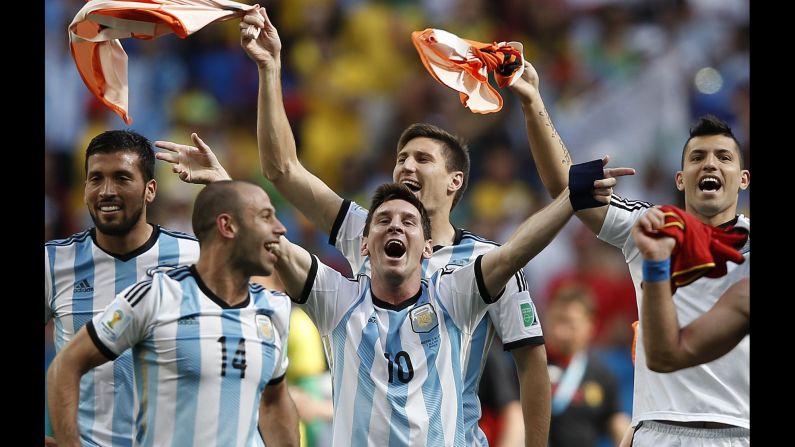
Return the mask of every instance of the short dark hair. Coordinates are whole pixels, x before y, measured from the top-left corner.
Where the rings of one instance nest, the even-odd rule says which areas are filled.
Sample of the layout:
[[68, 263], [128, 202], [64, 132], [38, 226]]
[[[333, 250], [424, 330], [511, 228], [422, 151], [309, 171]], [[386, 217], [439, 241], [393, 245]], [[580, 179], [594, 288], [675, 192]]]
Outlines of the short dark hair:
[[154, 178], [155, 160], [154, 151], [151, 143], [147, 138], [132, 130], [108, 130], [94, 137], [89, 144], [86, 150], [84, 167], [86, 174], [88, 167], [88, 160], [90, 156], [99, 153], [133, 152], [139, 156], [139, 169], [146, 183]]
[[427, 211], [422, 203], [406, 186], [396, 183], [387, 183], [379, 186], [376, 190], [374, 195], [367, 215], [363, 232], [364, 237], [369, 235], [369, 229], [373, 215], [377, 208], [386, 202], [394, 200], [404, 200], [414, 206], [419, 211], [424, 239], [426, 240], [431, 239], [431, 223]]
[[690, 130], [690, 135], [683, 147], [681, 159], [681, 169], [684, 169], [684, 164], [686, 149], [691, 139], [702, 136], [722, 135], [731, 138], [735, 143], [739, 159], [741, 169], [744, 169], [744, 159], [740, 145], [728, 124], [719, 118], [711, 114], [707, 114], [700, 117], [694, 126]]
[[249, 183], [243, 181], [225, 180], [209, 184], [199, 192], [194, 203], [192, 217], [192, 226], [194, 234], [201, 244], [212, 234], [216, 218], [219, 214], [228, 213], [234, 217], [239, 219], [242, 214], [242, 195], [238, 187], [241, 183]]
[[461, 188], [460, 187], [453, 198], [452, 209], [456, 206], [461, 199], [463, 194], [467, 187], [470, 170], [470, 156], [468, 147], [462, 139], [434, 125], [426, 123], [414, 123], [404, 130], [399, 139], [397, 149], [398, 154], [408, 142], [416, 138], [423, 137], [433, 139], [442, 143], [443, 155], [445, 158], [445, 168], [450, 172], [455, 171], [459, 171], [463, 172], [463, 178]]

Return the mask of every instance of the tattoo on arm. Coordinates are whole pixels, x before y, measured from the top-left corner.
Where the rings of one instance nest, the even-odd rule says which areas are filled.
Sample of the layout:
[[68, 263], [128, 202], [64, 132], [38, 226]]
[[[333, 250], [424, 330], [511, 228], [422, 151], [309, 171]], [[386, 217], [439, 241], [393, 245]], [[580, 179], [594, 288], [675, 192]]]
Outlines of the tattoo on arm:
[[545, 126], [549, 127], [552, 133], [552, 137], [556, 139], [560, 145], [562, 152], [563, 157], [560, 162], [564, 165], [568, 165], [572, 164], [571, 156], [564, 143], [558, 134], [548, 114], [545, 114], [545, 111], [540, 111], [538, 116], [545, 117], [545, 115], [547, 120]]

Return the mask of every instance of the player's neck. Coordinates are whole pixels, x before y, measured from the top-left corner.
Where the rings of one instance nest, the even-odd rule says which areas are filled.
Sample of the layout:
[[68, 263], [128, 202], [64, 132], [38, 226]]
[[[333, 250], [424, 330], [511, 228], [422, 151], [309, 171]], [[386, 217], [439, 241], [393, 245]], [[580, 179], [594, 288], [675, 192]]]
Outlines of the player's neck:
[[690, 206], [686, 206], [686, 211], [698, 218], [698, 220], [711, 226], [718, 226], [726, 223], [734, 219], [737, 215], [736, 207], [730, 207], [723, 211], [712, 216], [708, 216], [700, 213]]
[[431, 233], [432, 243], [435, 247], [437, 245], [448, 246], [453, 244], [455, 239], [455, 227], [450, 223], [449, 212], [444, 211], [434, 213], [429, 216], [431, 220]]
[[196, 269], [204, 284], [221, 300], [233, 307], [245, 301], [248, 297], [248, 284], [251, 277], [229, 267], [232, 265], [231, 259], [222, 253], [218, 253], [209, 246], [205, 252], [205, 247], [202, 247], [202, 251], [199, 259], [196, 265]]
[[136, 250], [145, 244], [151, 236], [154, 229], [152, 225], [142, 220], [131, 229], [131, 231], [123, 235], [110, 235], [103, 233], [97, 227], [96, 234], [96, 244], [106, 252], [118, 255], [125, 255]]
[[419, 269], [411, 274], [407, 277], [401, 278], [388, 277], [381, 275], [374, 269], [371, 284], [372, 293], [381, 300], [394, 305], [397, 305], [415, 296], [421, 284], [421, 273]]

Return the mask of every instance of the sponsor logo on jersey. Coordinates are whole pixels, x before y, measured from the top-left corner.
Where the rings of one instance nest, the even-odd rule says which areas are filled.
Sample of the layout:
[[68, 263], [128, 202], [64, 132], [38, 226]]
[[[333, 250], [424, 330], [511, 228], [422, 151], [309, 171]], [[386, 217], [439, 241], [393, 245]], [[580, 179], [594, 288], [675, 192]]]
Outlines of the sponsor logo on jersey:
[[83, 279], [74, 283], [74, 287], [73, 292], [74, 294], [83, 293], [93, 293], [94, 289], [90, 284], [87, 279]]
[[115, 341], [121, 333], [122, 333], [132, 320], [131, 316], [128, 315], [120, 308], [118, 303], [115, 301], [108, 306], [108, 308], [104, 313], [100, 323], [100, 328], [102, 331], [110, 340]]
[[524, 327], [531, 327], [535, 322], [535, 314], [532, 303], [520, 303], [520, 308], [523, 320]]
[[189, 315], [181, 317], [180, 317], [177, 322], [178, 325], [197, 325], [200, 323], [199, 322], [195, 315]]
[[267, 342], [273, 343], [275, 339], [273, 324], [270, 317], [266, 315], [260, 314], [255, 315], [255, 322], [260, 339]]
[[429, 332], [438, 326], [438, 317], [433, 307], [430, 303], [426, 303], [410, 311], [410, 316], [412, 328], [415, 333], [427, 333]]

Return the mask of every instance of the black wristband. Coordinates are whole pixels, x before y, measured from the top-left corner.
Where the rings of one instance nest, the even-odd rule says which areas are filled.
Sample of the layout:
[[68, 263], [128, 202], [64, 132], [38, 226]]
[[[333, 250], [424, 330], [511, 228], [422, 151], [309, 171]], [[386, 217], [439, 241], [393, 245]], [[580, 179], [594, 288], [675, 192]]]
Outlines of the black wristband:
[[595, 180], [604, 179], [603, 163], [601, 159], [597, 159], [589, 162], [571, 165], [569, 171], [569, 179], [570, 201], [574, 211], [603, 206], [607, 204], [600, 202], [593, 198], [594, 184]]

